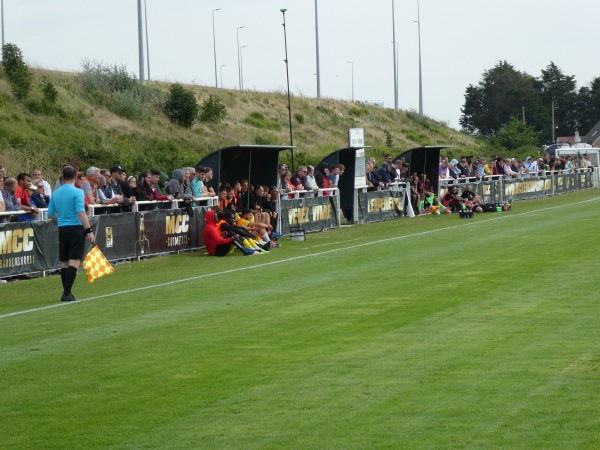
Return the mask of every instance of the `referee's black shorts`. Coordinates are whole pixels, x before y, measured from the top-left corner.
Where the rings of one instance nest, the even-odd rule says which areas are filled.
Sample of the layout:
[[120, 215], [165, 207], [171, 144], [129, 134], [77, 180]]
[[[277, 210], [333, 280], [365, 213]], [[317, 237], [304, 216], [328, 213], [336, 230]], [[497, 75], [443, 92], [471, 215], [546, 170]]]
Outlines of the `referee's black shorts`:
[[72, 226], [64, 226], [58, 227], [59, 235], [59, 261], [64, 262], [71, 260], [80, 260], [83, 258], [85, 245], [85, 231], [83, 225], [76, 225]]

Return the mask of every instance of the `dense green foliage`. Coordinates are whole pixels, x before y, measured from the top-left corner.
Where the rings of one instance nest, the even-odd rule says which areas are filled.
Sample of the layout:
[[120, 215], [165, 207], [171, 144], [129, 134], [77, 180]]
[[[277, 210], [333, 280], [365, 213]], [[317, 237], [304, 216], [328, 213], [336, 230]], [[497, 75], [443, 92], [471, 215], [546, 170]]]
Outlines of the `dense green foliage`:
[[534, 130], [534, 128], [515, 117], [505, 124], [499, 130], [497, 138], [499, 143], [505, 148], [511, 151], [523, 147], [533, 147], [537, 145], [540, 133]]
[[577, 90], [574, 76], [565, 75], [552, 61], [537, 78], [517, 70], [506, 61], [501, 61], [493, 68], [484, 72], [483, 78], [477, 86], [469, 85], [466, 89], [460, 124], [465, 130], [475, 135], [494, 136], [515, 116], [522, 117], [525, 113], [526, 121], [540, 136], [538, 143], [552, 141], [552, 106], [554, 102], [555, 136], [573, 136], [576, 129], [586, 133], [600, 120], [600, 77], [593, 80], [589, 87], [585, 86]]
[[200, 107], [200, 117], [199, 117], [202, 122], [210, 122], [219, 123], [225, 119], [227, 115], [227, 108], [217, 96], [209, 95], [208, 99], [205, 100]]
[[[80, 273], [73, 292], [86, 301], [61, 306], [58, 275], [0, 285], [0, 432], [3, 448], [227, 449], [540, 448], [600, 448], [598, 420], [600, 353], [598, 334], [600, 303], [594, 294], [600, 262], [597, 256], [598, 191], [590, 191], [513, 203], [513, 212], [482, 214], [466, 222], [455, 216], [424, 216], [309, 234], [303, 243], [282, 239], [283, 246], [262, 257], [250, 258], [236, 254], [215, 259], [198, 252], [154, 258], [116, 266], [114, 274], [88, 285]], [[574, 236], [581, 245], [554, 245], [551, 250], [524, 244], [543, 241], [549, 228], [555, 236]], [[450, 256], [449, 243], [466, 242], [467, 255]], [[488, 251], [469, 251], [489, 248], [491, 240], [504, 243]]]
[[186, 128], [191, 128], [197, 117], [200, 109], [193, 92], [185, 88], [180, 83], [176, 83], [171, 86], [169, 95], [165, 105], [165, 111], [168, 117], [174, 122]]
[[253, 126], [257, 128], [265, 129], [269, 129], [280, 130], [282, 127], [281, 123], [276, 121], [267, 119], [262, 113], [254, 111], [249, 114], [245, 119], [244, 117], [244, 122]]
[[15, 45], [10, 43], [4, 45], [2, 48], [2, 63], [7, 76], [11, 85], [11, 89], [14, 96], [19, 100], [24, 100], [28, 97], [32, 82], [32, 78], [28, 68], [23, 59], [21, 50]]

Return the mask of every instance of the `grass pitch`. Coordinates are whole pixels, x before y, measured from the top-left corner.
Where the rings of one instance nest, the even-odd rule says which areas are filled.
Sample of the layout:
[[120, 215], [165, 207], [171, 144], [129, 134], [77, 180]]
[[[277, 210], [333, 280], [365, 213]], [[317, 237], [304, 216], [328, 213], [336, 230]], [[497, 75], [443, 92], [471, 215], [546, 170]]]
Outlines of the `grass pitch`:
[[308, 235], [305, 242], [282, 241], [284, 246], [260, 257], [209, 258], [201, 252], [163, 257], [117, 266], [115, 273], [88, 286], [80, 273], [73, 292], [84, 301], [60, 305], [60, 282], [57, 276], [0, 286], [0, 448], [249, 448], [596, 448], [600, 447], [600, 330], [600, 297], [598, 293], [600, 192], [588, 191], [547, 199], [515, 202], [511, 212], [482, 214], [468, 221], [453, 216], [428, 216], [346, 228]]

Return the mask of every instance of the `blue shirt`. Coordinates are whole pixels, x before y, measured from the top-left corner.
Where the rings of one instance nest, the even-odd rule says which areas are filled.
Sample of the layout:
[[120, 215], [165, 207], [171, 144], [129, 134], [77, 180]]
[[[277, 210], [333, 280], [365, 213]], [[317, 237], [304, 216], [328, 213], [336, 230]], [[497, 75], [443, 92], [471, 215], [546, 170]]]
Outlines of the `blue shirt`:
[[84, 192], [71, 184], [65, 183], [52, 195], [48, 209], [48, 215], [51, 216], [58, 214], [58, 227], [65, 226], [82, 225], [81, 221], [76, 213], [81, 212], [85, 212], [84, 197]]

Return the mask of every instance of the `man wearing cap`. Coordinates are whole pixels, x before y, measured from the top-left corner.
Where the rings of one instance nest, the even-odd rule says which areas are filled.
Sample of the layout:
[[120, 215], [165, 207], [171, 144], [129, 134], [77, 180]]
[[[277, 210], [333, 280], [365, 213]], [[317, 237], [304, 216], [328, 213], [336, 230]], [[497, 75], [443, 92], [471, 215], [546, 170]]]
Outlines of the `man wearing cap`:
[[61, 279], [63, 287], [63, 293], [60, 301], [68, 302], [77, 300], [73, 295], [71, 290], [77, 274], [77, 270], [83, 257], [85, 246], [85, 238], [89, 240], [92, 246], [95, 242], [94, 234], [87, 217], [84, 204], [84, 191], [75, 187], [75, 180], [78, 172], [71, 166], [67, 166], [63, 169], [62, 176], [64, 183], [60, 188], [56, 190], [50, 201], [48, 212], [49, 217], [57, 216], [59, 239], [59, 260], [61, 264]]
[[107, 200], [103, 201], [103, 204], [118, 204], [122, 205], [124, 210], [129, 210], [131, 205], [135, 204], [136, 200], [135, 196], [130, 191], [129, 187], [126, 182], [123, 182], [122, 177], [124, 170], [120, 165], [115, 165], [110, 168], [110, 175], [105, 192], [107, 195]]

